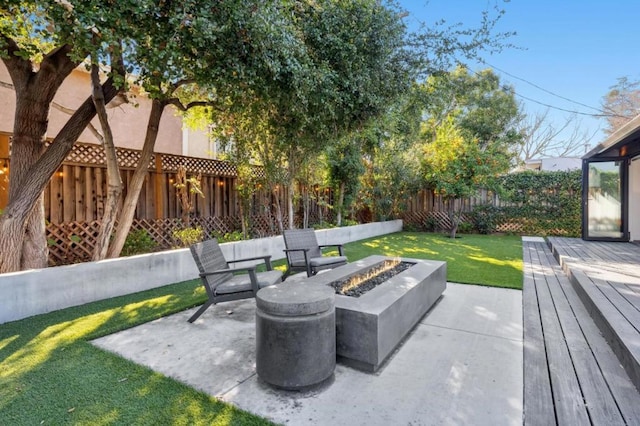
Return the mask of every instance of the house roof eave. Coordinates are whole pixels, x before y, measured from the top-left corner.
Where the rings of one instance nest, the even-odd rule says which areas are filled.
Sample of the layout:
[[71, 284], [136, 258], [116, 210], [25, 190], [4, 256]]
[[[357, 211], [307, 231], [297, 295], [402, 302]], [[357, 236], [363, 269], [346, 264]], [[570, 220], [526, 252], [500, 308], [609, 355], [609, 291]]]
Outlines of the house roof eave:
[[588, 159], [598, 155], [611, 148], [615, 145], [631, 138], [635, 135], [640, 135], [640, 115], [638, 115], [613, 133], [606, 139], [583, 156], [582, 159]]

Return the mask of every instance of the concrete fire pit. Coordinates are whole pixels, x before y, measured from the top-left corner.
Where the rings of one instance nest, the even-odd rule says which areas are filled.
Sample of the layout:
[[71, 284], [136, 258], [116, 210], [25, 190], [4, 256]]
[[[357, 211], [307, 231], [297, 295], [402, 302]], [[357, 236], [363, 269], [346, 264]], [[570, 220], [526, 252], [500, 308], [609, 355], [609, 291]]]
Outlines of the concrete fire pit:
[[[417, 259], [400, 258], [400, 261], [414, 263], [411, 267], [396, 275], [359, 297], [353, 297], [336, 294], [335, 300], [336, 322], [336, 352], [340, 361], [359, 369], [370, 372], [375, 372], [439, 298], [446, 288], [446, 262]], [[300, 285], [315, 283], [329, 285], [334, 281], [359, 274], [384, 261], [392, 258], [381, 256], [371, 256], [363, 259], [301, 281]]]

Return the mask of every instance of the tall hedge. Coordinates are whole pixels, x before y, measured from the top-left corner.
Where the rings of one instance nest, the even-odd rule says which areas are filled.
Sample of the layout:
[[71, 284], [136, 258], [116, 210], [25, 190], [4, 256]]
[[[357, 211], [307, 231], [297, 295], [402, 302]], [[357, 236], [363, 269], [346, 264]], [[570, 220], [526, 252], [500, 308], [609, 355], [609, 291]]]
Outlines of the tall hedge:
[[580, 170], [572, 171], [539, 172], [531, 171], [509, 174], [498, 179], [495, 186], [495, 190], [500, 196], [501, 206], [497, 207], [487, 205], [477, 207], [472, 214], [475, 226], [480, 232], [488, 233], [495, 232], [498, 224], [511, 222], [519, 224], [522, 233], [543, 236], [551, 235], [564, 236], [579, 236], [581, 232], [581, 194], [582, 178]]

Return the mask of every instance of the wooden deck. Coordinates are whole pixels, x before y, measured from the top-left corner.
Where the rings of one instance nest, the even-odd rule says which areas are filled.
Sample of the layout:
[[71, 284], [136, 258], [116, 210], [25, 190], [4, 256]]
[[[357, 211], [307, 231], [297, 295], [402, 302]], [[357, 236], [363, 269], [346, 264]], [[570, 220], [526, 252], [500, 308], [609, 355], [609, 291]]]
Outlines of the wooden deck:
[[[616, 248], [598, 245], [592, 249], [583, 240], [563, 239], [550, 239], [552, 249], [544, 242], [523, 242], [523, 253], [525, 268], [523, 294], [524, 336], [524, 419], [525, 425], [625, 425], [640, 424], [640, 394], [619, 358], [622, 351], [612, 349], [618, 344], [600, 329], [603, 322], [594, 311], [594, 303], [588, 302], [590, 295], [598, 299], [593, 284], [588, 291], [582, 289], [580, 281], [594, 281], [592, 275], [602, 271], [598, 266], [613, 269], [618, 280], [630, 273], [629, 280], [640, 278], [633, 275], [640, 260], [640, 248], [625, 243]], [[638, 332], [632, 337], [629, 322], [618, 317], [611, 325], [612, 330], [622, 329], [631, 346], [640, 343]], [[624, 281], [615, 281], [617, 290], [627, 298], [637, 301]], [[562, 262], [562, 267], [555, 257], [555, 253]]]

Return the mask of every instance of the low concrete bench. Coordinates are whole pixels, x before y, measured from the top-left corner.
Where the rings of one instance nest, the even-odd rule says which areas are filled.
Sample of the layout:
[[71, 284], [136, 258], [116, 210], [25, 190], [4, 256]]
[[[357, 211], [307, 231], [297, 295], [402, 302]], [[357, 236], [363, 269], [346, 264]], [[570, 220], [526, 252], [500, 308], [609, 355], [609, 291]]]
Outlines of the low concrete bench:
[[320, 384], [331, 377], [335, 369], [336, 355], [335, 296], [333, 288], [324, 285], [295, 282], [279, 284], [275, 286], [261, 289], [256, 296], [256, 368], [259, 377], [266, 382], [279, 388], [296, 390]]

